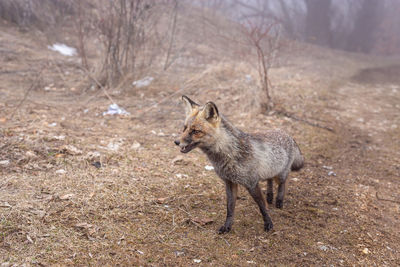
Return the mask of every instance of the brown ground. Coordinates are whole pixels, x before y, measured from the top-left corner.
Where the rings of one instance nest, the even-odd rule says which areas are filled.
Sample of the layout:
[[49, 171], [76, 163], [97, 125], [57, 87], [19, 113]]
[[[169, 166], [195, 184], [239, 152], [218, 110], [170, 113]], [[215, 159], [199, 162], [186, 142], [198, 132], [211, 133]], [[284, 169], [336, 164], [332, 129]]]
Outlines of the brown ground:
[[[172, 142], [182, 127], [183, 112], [176, 95], [155, 106], [157, 102], [174, 93], [178, 85], [173, 78], [159, 77], [150, 87], [142, 89], [127, 88], [121, 93], [109, 90], [115, 101], [130, 112], [131, 116], [102, 116], [110, 102], [102, 93], [75, 89], [84, 75], [79, 69], [77, 59], [58, 55], [25, 34], [5, 28], [0, 31], [0, 174], [0, 262], [12, 264], [71, 265], [218, 265], [279, 265], [400, 266], [400, 81], [400, 69], [395, 60], [368, 57], [310, 47], [289, 58], [287, 63], [272, 71], [277, 108], [284, 108], [297, 116], [334, 129], [332, 132], [275, 114], [250, 116], [246, 109], [249, 95], [242, 91], [250, 88], [245, 78], [247, 67], [236, 63], [210, 65], [205, 69], [197, 70], [200, 74], [186, 74], [195, 86], [183, 92], [202, 102], [213, 99], [224, 114], [246, 131], [259, 131], [276, 127], [284, 128], [295, 137], [306, 158], [306, 167], [298, 173], [291, 173], [284, 209], [269, 208], [275, 227], [270, 233], [263, 232], [262, 220], [256, 205], [244, 190], [240, 190], [234, 229], [229, 234], [219, 235], [215, 232], [225, 219], [225, 199], [224, 186], [214, 173], [205, 169], [208, 161], [198, 150], [182, 156]], [[38, 84], [26, 95], [26, 100], [19, 104], [42, 68]], [[99, 169], [93, 166], [97, 161], [102, 165]]]

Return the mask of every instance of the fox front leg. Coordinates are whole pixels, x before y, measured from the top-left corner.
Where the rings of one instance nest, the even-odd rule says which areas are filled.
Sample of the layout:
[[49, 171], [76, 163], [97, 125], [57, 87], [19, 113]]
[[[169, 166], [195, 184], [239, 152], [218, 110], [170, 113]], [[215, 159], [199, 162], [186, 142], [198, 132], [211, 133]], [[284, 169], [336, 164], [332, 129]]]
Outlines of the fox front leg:
[[232, 182], [227, 180], [225, 180], [226, 189], [227, 201], [227, 214], [225, 224], [221, 226], [218, 232], [220, 234], [226, 233], [230, 231], [233, 223], [234, 217], [234, 213], [237, 196], [238, 190], [238, 184]]
[[273, 202], [273, 181], [272, 179], [268, 179], [267, 184], [267, 190], [266, 199], [268, 204], [272, 204]]

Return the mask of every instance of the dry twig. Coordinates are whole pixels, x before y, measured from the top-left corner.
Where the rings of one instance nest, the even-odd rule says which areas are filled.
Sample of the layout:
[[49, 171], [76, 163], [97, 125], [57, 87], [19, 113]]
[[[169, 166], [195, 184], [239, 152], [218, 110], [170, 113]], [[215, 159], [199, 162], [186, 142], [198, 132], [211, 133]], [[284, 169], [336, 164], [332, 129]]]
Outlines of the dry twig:
[[276, 110], [276, 113], [297, 121], [303, 122], [311, 126], [327, 130], [331, 132], [335, 132], [334, 129], [327, 126], [324, 126], [314, 122], [308, 121], [307, 119], [301, 118], [284, 110]]
[[16, 111], [20, 108], [27, 98], [31, 90], [35, 88], [41, 77], [42, 73], [44, 69], [44, 66], [40, 71], [36, 77], [36, 79], [34, 81], [25, 93], [23, 98], [19, 103], [11, 114], [9, 120], [12, 120], [13, 116], [14, 116]]
[[381, 201], [386, 201], [395, 203], [400, 204], [400, 201], [388, 199], [379, 197], [378, 192], [377, 190], [376, 193], [376, 198]]

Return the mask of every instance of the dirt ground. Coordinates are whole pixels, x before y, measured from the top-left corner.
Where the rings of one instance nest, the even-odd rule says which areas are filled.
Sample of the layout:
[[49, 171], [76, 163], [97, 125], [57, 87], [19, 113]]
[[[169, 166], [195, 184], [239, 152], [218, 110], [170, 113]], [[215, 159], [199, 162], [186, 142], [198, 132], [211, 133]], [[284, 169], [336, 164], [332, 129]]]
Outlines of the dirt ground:
[[180, 90], [174, 78], [157, 78], [149, 87], [110, 91], [112, 98], [129, 112], [129, 116], [102, 116], [111, 103], [100, 90], [81, 90], [78, 85], [84, 77], [77, 59], [63, 56], [48, 50], [26, 35], [6, 28], [0, 31], [0, 228], [0, 261], [4, 266], [19, 265], [131, 265], [154, 266], [192, 265], [241, 266], [265, 265], [270, 266], [400, 266], [400, 68], [396, 60], [364, 56], [312, 47], [290, 56], [287, 63], [272, 70], [276, 109], [283, 109], [306, 121], [333, 129], [332, 131], [274, 113], [268, 114], [251, 114], [246, 110], [249, 95], [237, 88], [246, 88], [246, 68], [231, 64], [211, 65], [202, 70], [198, 83], [204, 82], [208, 88], [181, 90], [200, 102], [212, 100], [219, 106], [220, 111], [242, 129], [249, 132], [258, 132], [271, 128], [282, 128], [294, 136], [306, 159], [306, 166], [299, 172], [291, 173], [283, 210], [269, 207], [275, 229], [265, 234], [257, 206], [244, 189], [240, 189], [233, 231], [219, 236], [216, 231], [225, 219], [225, 187], [214, 172], [206, 169], [207, 159], [199, 150], [182, 156], [172, 141], [182, 128], [184, 114], [179, 102]]

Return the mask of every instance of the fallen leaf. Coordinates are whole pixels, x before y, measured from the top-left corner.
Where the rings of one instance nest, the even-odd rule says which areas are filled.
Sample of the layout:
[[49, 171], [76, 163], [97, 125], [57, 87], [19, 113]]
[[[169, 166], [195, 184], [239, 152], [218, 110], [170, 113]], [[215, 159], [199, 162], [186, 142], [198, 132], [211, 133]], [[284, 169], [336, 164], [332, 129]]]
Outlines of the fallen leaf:
[[157, 204], [164, 204], [168, 198], [157, 198], [156, 201]]
[[0, 204], [0, 207], [11, 208], [12, 206], [7, 202], [3, 202], [5, 203]]
[[177, 156], [171, 161], [173, 165], [179, 165], [184, 163], [184, 159], [183, 156], [179, 155]]
[[62, 151], [71, 155], [78, 155], [82, 154], [82, 150], [79, 149], [72, 145], [66, 145], [62, 147]]
[[199, 224], [203, 226], [209, 224], [213, 223], [213, 219], [206, 217], [201, 218], [199, 217], [195, 217], [197, 218], [193, 218], [192, 221]]
[[59, 197], [61, 201], [62, 200], [69, 200], [70, 199], [75, 195], [71, 193], [69, 194], [67, 194]]
[[0, 123], [4, 123], [8, 120], [4, 117], [0, 118]]
[[91, 224], [89, 224], [85, 222], [81, 223], [79, 223], [75, 225], [76, 226], [74, 227], [87, 229], [93, 227], [93, 225]]

